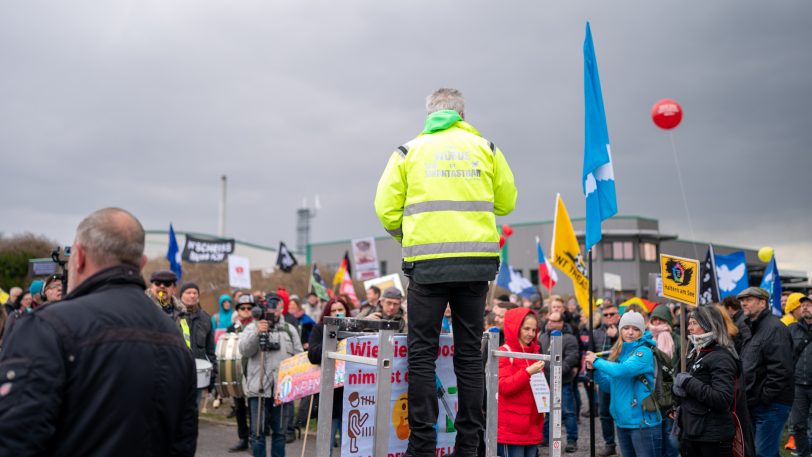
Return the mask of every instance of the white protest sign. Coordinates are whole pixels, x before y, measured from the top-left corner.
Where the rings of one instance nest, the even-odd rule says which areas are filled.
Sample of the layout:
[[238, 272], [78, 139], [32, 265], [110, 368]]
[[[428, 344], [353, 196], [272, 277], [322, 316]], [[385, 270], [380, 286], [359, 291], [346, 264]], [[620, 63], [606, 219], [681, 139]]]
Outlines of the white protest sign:
[[[375, 429], [376, 386], [377, 380], [376, 367], [347, 362], [345, 368], [341, 453], [342, 457], [369, 457], [374, 455], [373, 440]], [[437, 424], [437, 435], [436, 456], [447, 456], [453, 452], [456, 435], [454, 424], [458, 407], [456, 378], [453, 369], [453, 340], [451, 335], [443, 334], [440, 338], [439, 352], [436, 366], [439, 412]], [[388, 456], [401, 456], [405, 453], [410, 432], [408, 420], [408, 367], [406, 335], [394, 336], [394, 355], [391, 378], [392, 384], [391, 397], [384, 406], [391, 408]], [[347, 338], [347, 354], [368, 357], [377, 357], [378, 350], [377, 335]]]
[[228, 258], [229, 282], [230, 287], [241, 289], [251, 289], [250, 264], [248, 258], [234, 255], [229, 255]]
[[542, 373], [536, 373], [530, 377], [530, 384], [536, 405], [538, 413], [546, 413], [550, 411], [550, 389], [545, 377]]
[[376, 246], [374, 238], [371, 237], [367, 238], [351, 240], [353, 256], [355, 264], [355, 271], [356, 279], [363, 280], [374, 278], [380, 275], [378, 260], [376, 250]]

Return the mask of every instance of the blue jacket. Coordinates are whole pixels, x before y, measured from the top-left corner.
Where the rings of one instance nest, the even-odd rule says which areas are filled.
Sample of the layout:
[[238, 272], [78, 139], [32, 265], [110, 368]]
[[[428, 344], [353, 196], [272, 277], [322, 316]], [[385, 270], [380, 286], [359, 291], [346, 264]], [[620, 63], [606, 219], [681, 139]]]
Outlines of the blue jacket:
[[618, 428], [646, 428], [660, 425], [661, 419], [659, 412], [644, 412], [642, 408], [642, 402], [650, 393], [645, 385], [638, 379], [641, 374], [645, 376], [651, 386], [654, 386], [654, 367], [653, 354], [648, 345], [656, 345], [647, 331], [639, 340], [632, 342], [624, 342], [617, 363], [603, 359], [596, 359], [593, 365], [595, 369], [594, 377], [601, 389], [611, 393], [610, 412]]

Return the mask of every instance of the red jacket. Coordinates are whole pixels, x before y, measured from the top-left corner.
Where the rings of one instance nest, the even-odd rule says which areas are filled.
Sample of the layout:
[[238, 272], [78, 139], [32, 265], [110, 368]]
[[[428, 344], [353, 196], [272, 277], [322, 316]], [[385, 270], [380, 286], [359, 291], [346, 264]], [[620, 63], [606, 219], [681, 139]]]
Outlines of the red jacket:
[[[510, 358], [501, 357], [499, 361], [498, 414], [498, 432], [497, 441], [501, 444], [529, 445], [538, 444], [542, 442], [543, 415], [537, 412], [537, 408], [530, 386], [530, 376], [525, 369], [536, 361], [526, 359]], [[540, 353], [535, 335], [530, 346], [524, 346], [519, 343], [519, 331], [525, 316], [532, 311], [526, 308], [517, 308], [508, 311], [505, 316], [504, 323], [505, 344], [499, 349], [514, 352]]]

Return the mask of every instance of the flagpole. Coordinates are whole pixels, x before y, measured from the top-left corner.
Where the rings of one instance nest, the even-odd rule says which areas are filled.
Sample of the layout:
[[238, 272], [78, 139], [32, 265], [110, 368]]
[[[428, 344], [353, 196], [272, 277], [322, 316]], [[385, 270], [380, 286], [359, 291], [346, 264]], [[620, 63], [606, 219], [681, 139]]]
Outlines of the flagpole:
[[[594, 370], [588, 370], [588, 387], [587, 391], [588, 395], [590, 420], [589, 430], [590, 436], [590, 457], [595, 457], [596, 453], [595, 440], [594, 379]], [[588, 324], [590, 351], [595, 353], [594, 335], [593, 330], [593, 304], [592, 269], [592, 263], [593, 257], [592, 255], [593, 249], [590, 249], [588, 255], [588, 284], [589, 282]]]

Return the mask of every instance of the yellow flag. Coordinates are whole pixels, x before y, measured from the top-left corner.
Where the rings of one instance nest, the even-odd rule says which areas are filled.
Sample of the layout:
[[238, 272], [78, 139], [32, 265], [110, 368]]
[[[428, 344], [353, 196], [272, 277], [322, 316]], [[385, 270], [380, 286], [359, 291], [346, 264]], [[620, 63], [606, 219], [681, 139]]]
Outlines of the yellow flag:
[[573, 281], [576, 298], [585, 316], [588, 312], [589, 294], [589, 283], [586, 270], [575, 233], [568, 212], [559, 193], [556, 202], [556, 209], [551, 250], [552, 254], [552, 263]]
[[9, 298], [10, 297], [8, 293], [6, 292], [1, 288], [0, 289], [0, 304], [3, 304], [7, 302]]

